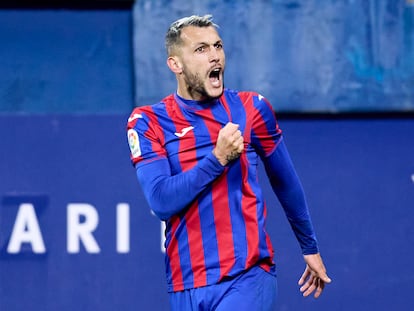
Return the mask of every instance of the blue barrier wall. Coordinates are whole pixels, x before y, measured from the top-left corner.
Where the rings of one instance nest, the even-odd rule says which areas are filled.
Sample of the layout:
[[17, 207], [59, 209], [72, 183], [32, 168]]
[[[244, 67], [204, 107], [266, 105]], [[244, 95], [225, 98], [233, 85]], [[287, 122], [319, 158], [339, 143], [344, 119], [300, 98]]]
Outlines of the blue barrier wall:
[[[133, 169], [129, 162], [125, 126], [127, 115], [99, 116], [50, 116], [0, 116], [1, 153], [0, 172], [0, 310], [14, 311], [27, 310], [132, 310], [167, 310], [167, 305], [160, 223], [151, 213], [138, 186]], [[413, 119], [307, 120], [293, 120], [281, 119], [280, 124], [284, 130], [287, 144], [305, 188], [324, 257], [333, 282], [319, 300], [301, 297], [296, 283], [304, 267], [299, 248], [266, 181], [262, 178], [269, 209], [268, 229], [276, 249], [280, 297], [277, 310], [394, 310], [411, 310], [411, 283], [414, 277], [411, 266], [414, 238], [414, 169], [412, 136], [414, 125]], [[261, 167], [260, 177], [265, 177]]]
[[[128, 9], [113, 10], [27, 9], [1, 9], [0, 15], [0, 112], [105, 113], [127, 113], [132, 105], [152, 104], [175, 89], [175, 79], [166, 66], [163, 39], [167, 28], [172, 21], [185, 15], [212, 13], [224, 40], [227, 57], [226, 86], [238, 89], [250, 89], [260, 92], [269, 99], [278, 111], [289, 112], [396, 111], [414, 111], [414, 4], [413, 0], [323, 1], [250, 0], [236, 1], [139, 0], [135, 2], [133, 13]], [[106, 3], [98, 0], [89, 3]]]
[[73, 112], [86, 113], [116, 113], [129, 111], [133, 104], [133, 67], [132, 63], [131, 10], [81, 10], [59, 9], [0, 9], [0, 112], [41, 113], [69, 113]]
[[278, 111], [298, 112], [393, 111], [414, 111], [414, 16], [414, 2], [410, 0], [323, 1], [251, 0], [234, 1], [140, 0], [134, 4], [134, 51], [136, 78], [136, 105], [151, 104], [159, 100], [161, 95], [170, 93], [175, 85], [175, 79], [165, 64], [166, 55], [163, 40], [168, 27], [175, 19], [194, 14], [213, 14], [215, 22], [219, 24], [227, 57], [226, 84], [228, 88], [255, 90], [267, 97]]

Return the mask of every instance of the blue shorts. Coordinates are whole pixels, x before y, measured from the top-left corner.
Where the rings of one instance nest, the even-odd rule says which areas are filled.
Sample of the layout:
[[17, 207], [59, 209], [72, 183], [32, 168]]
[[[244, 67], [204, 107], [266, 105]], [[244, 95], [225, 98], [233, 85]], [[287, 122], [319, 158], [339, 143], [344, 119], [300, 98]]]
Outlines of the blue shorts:
[[249, 270], [230, 280], [224, 281], [218, 284], [204, 287], [169, 293], [170, 306], [172, 311], [181, 311], [185, 310], [202, 311], [235, 311], [270, 311], [274, 310], [277, 296], [277, 280], [276, 276], [265, 271], [261, 267], [255, 266]]

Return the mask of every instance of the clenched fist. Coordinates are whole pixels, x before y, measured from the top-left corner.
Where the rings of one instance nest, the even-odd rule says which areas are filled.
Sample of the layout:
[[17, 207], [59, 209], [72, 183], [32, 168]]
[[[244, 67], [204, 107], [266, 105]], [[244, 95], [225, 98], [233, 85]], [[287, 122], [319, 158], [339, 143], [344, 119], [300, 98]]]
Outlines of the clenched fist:
[[221, 164], [224, 166], [228, 164], [231, 161], [238, 158], [242, 152], [244, 148], [244, 140], [241, 131], [238, 129], [240, 125], [229, 122], [220, 130], [218, 136], [216, 145], [214, 149], [213, 148], [213, 153]]

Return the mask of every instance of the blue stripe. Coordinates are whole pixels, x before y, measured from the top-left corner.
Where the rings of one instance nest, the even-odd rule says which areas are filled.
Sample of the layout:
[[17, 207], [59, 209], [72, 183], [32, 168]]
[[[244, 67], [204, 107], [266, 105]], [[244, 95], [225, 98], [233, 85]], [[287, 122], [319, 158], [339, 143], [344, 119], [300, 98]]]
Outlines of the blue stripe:
[[199, 206], [199, 214], [201, 222], [201, 227], [203, 243], [204, 254], [205, 262], [206, 266], [210, 268], [207, 271], [207, 283], [210, 284], [217, 282], [220, 276], [220, 266], [216, 264], [219, 262], [218, 245], [214, 221], [214, 212], [212, 206], [212, 200], [211, 187], [208, 187], [204, 193], [204, 195], [202, 199], [204, 204]]
[[188, 238], [188, 234], [186, 224], [184, 217], [180, 217], [180, 223], [175, 234], [181, 238], [177, 238], [178, 242], [180, 265], [183, 275], [183, 279], [186, 288], [194, 286], [194, 276], [192, 270]]
[[265, 156], [266, 153], [264, 149], [262, 144], [260, 143], [260, 139], [258, 138], [254, 132], [253, 130], [251, 136], [252, 143], [258, 155]]
[[230, 167], [228, 171], [228, 190], [230, 209], [230, 215], [232, 226], [235, 256], [236, 263], [229, 275], [236, 274], [244, 269], [247, 256], [247, 239], [245, 223], [242, 211], [242, 193], [240, 192], [242, 180], [240, 161], [235, 161]]
[[226, 100], [229, 107], [231, 116], [230, 117], [232, 122], [240, 125], [239, 129], [243, 134], [246, 124], [246, 115], [245, 108], [238, 93], [233, 91], [230, 91], [225, 93]]

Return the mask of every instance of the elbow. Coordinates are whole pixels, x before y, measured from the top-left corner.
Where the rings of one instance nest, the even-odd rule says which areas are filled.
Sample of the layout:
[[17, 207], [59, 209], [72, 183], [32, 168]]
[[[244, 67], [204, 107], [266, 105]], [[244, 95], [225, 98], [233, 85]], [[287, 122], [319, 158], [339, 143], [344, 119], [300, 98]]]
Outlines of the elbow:
[[149, 206], [152, 211], [160, 220], [165, 221], [169, 219], [180, 212], [185, 206], [186, 202], [185, 197], [176, 194], [174, 190], [176, 188], [171, 186], [171, 182], [167, 183], [168, 179], [165, 175], [160, 175], [155, 178], [149, 180], [142, 174], [139, 175], [139, 180], [142, 186], [143, 190], [145, 196]]
[[147, 196], [147, 201], [151, 210], [161, 221], [165, 221], [172, 217], [174, 214], [174, 210], [172, 207], [174, 206], [173, 202], [166, 202], [158, 189], [159, 188], [154, 188], [149, 196]]
[[169, 219], [175, 215], [179, 211], [177, 206], [175, 205], [173, 201], [166, 202], [166, 200], [163, 200], [160, 196], [156, 196], [152, 195], [148, 199], [149, 206], [152, 211], [161, 221], [165, 221]]
[[172, 217], [173, 215], [164, 209], [159, 206], [152, 206], [151, 209], [156, 216], [162, 221], [166, 221]]
[[148, 202], [151, 209], [154, 213], [160, 220], [165, 221], [178, 214], [186, 207], [187, 202], [185, 197], [178, 195], [171, 190], [160, 181], [154, 185], [148, 197]]
[[164, 221], [169, 220], [170, 218], [179, 214], [185, 210], [186, 206], [181, 201], [177, 200], [169, 200], [168, 202], [164, 200], [149, 200], [149, 205], [154, 214], [161, 220]]

